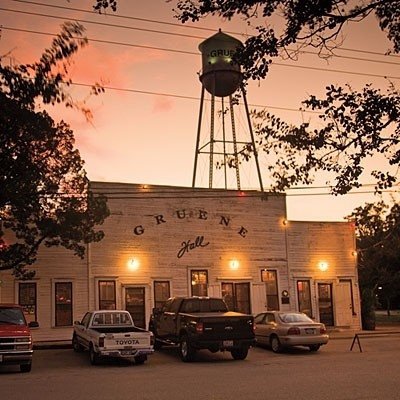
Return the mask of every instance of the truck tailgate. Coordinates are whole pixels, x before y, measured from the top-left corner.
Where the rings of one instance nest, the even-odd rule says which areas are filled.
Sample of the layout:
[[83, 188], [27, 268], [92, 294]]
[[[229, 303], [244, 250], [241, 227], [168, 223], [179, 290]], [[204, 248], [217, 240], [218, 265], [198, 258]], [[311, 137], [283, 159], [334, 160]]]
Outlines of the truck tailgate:
[[147, 332], [132, 332], [130, 333], [109, 333], [105, 334], [104, 347], [109, 350], [126, 349], [138, 349], [143, 348], [150, 347], [151, 344], [150, 339], [151, 335]]

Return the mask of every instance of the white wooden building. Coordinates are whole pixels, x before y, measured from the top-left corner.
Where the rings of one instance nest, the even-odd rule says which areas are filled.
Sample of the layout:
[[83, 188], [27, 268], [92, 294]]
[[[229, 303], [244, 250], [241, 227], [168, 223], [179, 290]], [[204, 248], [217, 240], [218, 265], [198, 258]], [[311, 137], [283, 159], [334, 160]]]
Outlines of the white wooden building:
[[106, 236], [101, 242], [87, 245], [86, 258], [82, 260], [62, 248], [42, 248], [35, 265], [36, 275], [32, 281], [17, 281], [9, 271], [0, 273], [0, 302], [15, 302], [24, 305], [28, 320], [36, 319], [41, 326], [34, 330], [34, 340], [70, 340], [73, 320], [79, 320], [88, 309], [111, 308], [123, 308], [129, 310], [139, 326], [147, 326], [152, 308], [160, 306], [171, 295], [207, 295], [224, 297], [231, 309], [255, 314], [265, 309], [300, 310], [328, 326], [355, 329], [360, 329], [360, 303], [356, 264], [355, 232], [353, 223], [341, 222], [306, 222], [286, 221], [286, 196], [255, 191], [218, 190], [132, 184], [92, 182], [93, 191], [107, 195], [111, 214], [102, 227]]

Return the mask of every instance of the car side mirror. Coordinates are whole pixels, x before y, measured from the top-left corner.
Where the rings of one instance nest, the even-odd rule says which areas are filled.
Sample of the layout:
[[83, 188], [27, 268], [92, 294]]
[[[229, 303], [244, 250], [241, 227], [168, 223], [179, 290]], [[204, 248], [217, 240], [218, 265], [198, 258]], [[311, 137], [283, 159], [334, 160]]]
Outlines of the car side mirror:
[[74, 325], [82, 325], [81, 321], [74, 321]]
[[36, 321], [32, 321], [28, 323], [29, 328], [37, 328], [39, 327], [39, 323]]

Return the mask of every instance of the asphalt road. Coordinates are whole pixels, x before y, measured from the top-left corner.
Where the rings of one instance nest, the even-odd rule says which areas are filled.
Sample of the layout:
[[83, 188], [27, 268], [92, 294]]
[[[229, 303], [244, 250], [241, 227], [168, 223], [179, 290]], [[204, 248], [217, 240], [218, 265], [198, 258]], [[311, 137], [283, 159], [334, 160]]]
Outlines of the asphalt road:
[[75, 353], [70, 349], [35, 350], [32, 373], [20, 373], [18, 367], [0, 367], [0, 398], [7, 400], [65, 400], [69, 399], [146, 400], [170, 399], [175, 400], [223, 400], [227, 399], [250, 400], [292, 400], [321, 400], [325, 399], [350, 400], [400, 400], [400, 336], [362, 338], [362, 353], [356, 348], [350, 353], [351, 339], [333, 339], [317, 353], [312, 353], [305, 349], [290, 350], [282, 354], [275, 354], [265, 348], [252, 348], [246, 361], [234, 361], [228, 352], [212, 354], [206, 351], [199, 352], [197, 361], [189, 364], [180, 361], [176, 349], [168, 348], [155, 353], [144, 365], [132, 365], [121, 362], [106, 362], [99, 366], [91, 366], [87, 353]]

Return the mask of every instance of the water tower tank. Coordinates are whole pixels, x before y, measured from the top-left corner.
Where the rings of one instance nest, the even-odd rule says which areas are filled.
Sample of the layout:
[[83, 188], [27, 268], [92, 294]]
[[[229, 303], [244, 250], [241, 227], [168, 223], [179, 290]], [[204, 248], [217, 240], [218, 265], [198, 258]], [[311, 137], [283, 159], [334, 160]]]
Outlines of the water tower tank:
[[233, 63], [232, 58], [237, 48], [242, 46], [242, 42], [235, 38], [220, 31], [204, 41], [198, 46], [202, 54], [202, 72], [199, 79], [208, 92], [218, 97], [224, 97], [233, 94], [238, 88], [241, 82], [241, 74], [239, 65]]

